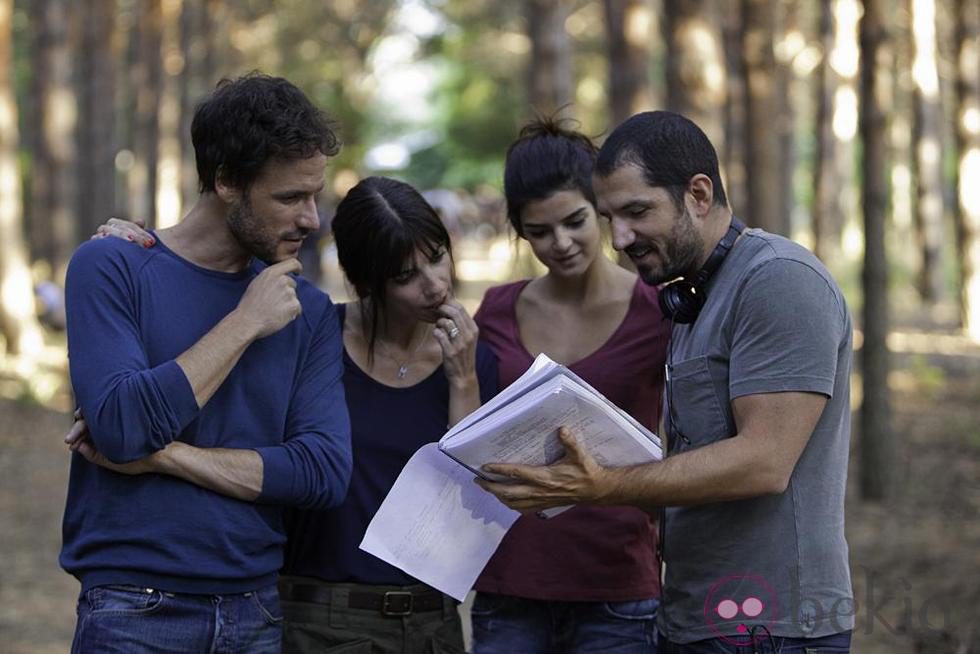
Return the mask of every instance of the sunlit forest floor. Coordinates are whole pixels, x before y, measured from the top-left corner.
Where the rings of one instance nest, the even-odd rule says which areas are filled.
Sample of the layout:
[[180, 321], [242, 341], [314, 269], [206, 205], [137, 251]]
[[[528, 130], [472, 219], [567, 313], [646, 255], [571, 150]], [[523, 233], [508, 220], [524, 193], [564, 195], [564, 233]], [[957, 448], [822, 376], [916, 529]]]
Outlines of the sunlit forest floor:
[[[892, 378], [894, 421], [901, 453], [901, 492], [887, 506], [861, 502], [857, 481], [860, 436], [855, 419], [847, 519], [857, 611], [853, 651], [860, 654], [955, 653], [980, 652], [980, 627], [976, 623], [980, 599], [980, 350], [941, 324], [931, 324], [920, 315], [896, 315], [895, 368]], [[66, 488], [68, 456], [61, 439], [70, 421], [68, 393], [63, 381], [54, 389], [51, 379], [64, 379], [54, 366], [28, 385], [0, 365], [0, 651], [12, 654], [41, 654], [67, 651], [72, 633], [78, 584], [59, 568], [60, 524]], [[456, 256], [461, 275], [460, 298], [473, 309], [486, 286], [520, 272], [500, 258], [493, 247], [467, 243]], [[337, 297], [345, 296], [335, 270], [328, 267], [326, 287]], [[53, 348], [63, 339], [51, 334]], [[853, 388], [859, 388], [859, 370]]]

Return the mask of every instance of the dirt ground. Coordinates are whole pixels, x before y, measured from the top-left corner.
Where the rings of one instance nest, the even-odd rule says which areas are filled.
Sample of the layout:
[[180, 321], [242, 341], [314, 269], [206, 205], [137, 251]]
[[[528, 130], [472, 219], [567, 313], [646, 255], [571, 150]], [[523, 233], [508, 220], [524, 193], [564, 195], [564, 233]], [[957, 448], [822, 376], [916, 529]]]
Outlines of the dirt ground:
[[[857, 465], [860, 435], [854, 434], [847, 524], [857, 608], [853, 651], [860, 654], [947, 653], [980, 652], [980, 470], [980, 347], [964, 350], [961, 343], [954, 354], [904, 354], [896, 356], [894, 407], [903, 481], [900, 495], [887, 506], [865, 503], [859, 500]], [[73, 628], [77, 583], [59, 568], [60, 524], [66, 487], [68, 455], [60, 441], [70, 417], [28, 402], [0, 399], [0, 625], [0, 651], [12, 654], [43, 654], [68, 650]], [[935, 350], [941, 336], [923, 333], [919, 339]]]

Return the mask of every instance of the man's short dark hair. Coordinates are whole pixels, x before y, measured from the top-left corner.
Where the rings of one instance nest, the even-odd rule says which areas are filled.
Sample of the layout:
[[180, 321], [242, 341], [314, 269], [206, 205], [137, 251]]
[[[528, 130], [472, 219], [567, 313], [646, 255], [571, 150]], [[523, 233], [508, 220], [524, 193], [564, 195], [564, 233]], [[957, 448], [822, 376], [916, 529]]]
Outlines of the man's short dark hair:
[[720, 175], [716, 151], [703, 131], [691, 120], [679, 114], [666, 111], [654, 111], [636, 114], [617, 127], [600, 148], [596, 163], [596, 173], [601, 177], [608, 176], [625, 163], [641, 168], [649, 186], [665, 188], [679, 206], [683, 203], [683, 196], [692, 177], [699, 173], [709, 177], [713, 185], [713, 204], [727, 207], [727, 199]]
[[213, 192], [219, 175], [224, 183], [241, 190], [247, 190], [269, 160], [278, 159], [287, 161], [312, 157], [318, 152], [326, 156], [336, 155], [341, 144], [327, 115], [315, 106], [300, 89], [285, 79], [254, 72], [233, 80], [222, 79], [213, 92], [197, 106], [191, 126], [192, 143], [194, 148], [201, 192]]

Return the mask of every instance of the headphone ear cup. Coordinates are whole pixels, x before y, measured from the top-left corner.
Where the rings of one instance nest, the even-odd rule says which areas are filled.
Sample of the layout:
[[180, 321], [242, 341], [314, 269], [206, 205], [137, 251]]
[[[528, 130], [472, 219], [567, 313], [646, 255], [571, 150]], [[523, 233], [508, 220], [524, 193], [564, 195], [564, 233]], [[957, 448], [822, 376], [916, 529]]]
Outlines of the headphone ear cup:
[[727, 233], [715, 247], [702, 267], [694, 277], [693, 282], [680, 278], [663, 286], [658, 293], [658, 302], [664, 317], [680, 324], [689, 324], [695, 321], [705, 303], [706, 295], [702, 290], [732, 248], [745, 226], [737, 217], [733, 216]]
[[694, 285], [685, 280], [680, 279], [662, 287], [658, 295], [658, 301], [663, 315], [675, 323], [686, 324], [692, 323], [697, 317], [704, 303], [704, 295], [698, 292]]

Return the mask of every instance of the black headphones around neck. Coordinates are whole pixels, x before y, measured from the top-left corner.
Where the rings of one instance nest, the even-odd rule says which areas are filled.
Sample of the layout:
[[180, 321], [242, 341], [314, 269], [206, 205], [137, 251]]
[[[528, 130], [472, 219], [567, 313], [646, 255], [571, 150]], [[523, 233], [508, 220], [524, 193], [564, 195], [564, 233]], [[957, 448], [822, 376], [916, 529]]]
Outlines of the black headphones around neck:
[[660, 307], [664, 317], [676, 323], [686, 324], [693, 323], [699, 314], [706, 300], [703, 288], [725, 258], [739, 236], [746, 227], [734, 214], [728, 231], [715, 247], [701, 268], [691, 281], [682, 277], [667, 284], [660, 289], [658, 298]]

